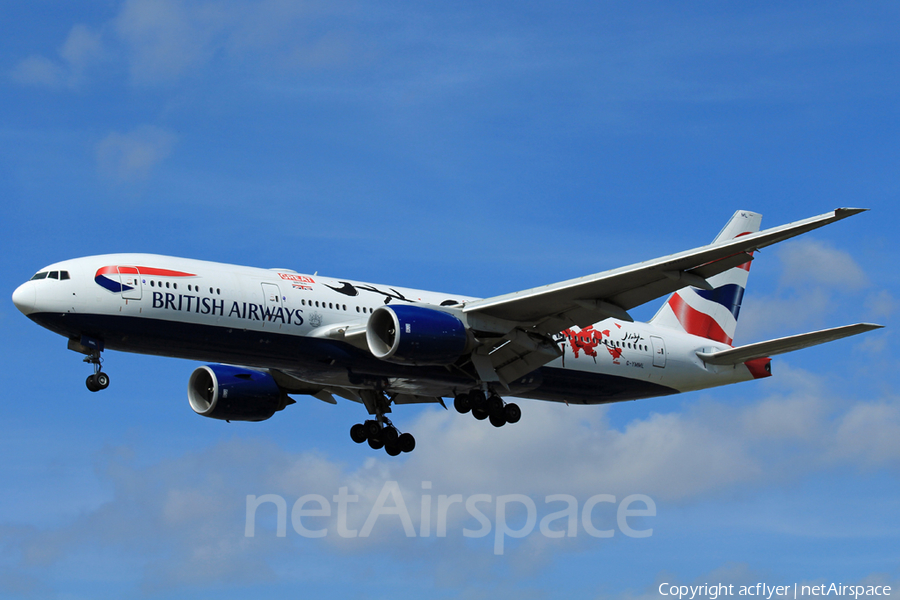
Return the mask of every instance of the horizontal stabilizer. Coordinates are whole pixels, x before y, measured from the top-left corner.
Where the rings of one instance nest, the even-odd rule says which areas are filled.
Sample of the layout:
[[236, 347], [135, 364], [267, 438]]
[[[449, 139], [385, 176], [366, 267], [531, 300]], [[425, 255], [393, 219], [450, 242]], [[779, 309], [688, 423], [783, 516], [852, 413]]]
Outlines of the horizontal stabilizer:
[[855, 335], [884, 327], [876, 324], [860, 323], [786, 337], [752, 344], [713, 353], [697, 352], [697, 356], [707, 364], [718, 365], [729, 365], [742, 363], [751, 360], [789, 352]]

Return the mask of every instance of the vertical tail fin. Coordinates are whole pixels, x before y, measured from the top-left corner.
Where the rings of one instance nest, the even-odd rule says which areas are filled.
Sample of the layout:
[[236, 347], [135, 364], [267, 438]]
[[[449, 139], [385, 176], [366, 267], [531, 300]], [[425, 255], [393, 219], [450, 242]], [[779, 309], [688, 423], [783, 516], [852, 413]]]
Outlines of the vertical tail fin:
[[[672, 294], [649, 323], [656, 325], [671, 328], [730, 345], [733, 341], [742, 300], [749, 274], [750, 261], [707, 279], [714, 289], [706, 290], [693, 287], [686, 287]], [[740, 236], [759, 231], [762, 215], [747, 211], [737, 211], [713, 241], [713, 244], [728, 241]]]

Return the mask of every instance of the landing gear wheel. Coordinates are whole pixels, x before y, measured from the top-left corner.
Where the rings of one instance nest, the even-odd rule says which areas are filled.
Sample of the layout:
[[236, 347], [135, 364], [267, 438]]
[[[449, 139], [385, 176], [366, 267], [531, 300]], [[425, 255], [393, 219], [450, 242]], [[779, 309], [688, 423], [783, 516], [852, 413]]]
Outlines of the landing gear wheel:
[[407, 433], [403, 433], [398, 437], [397, 445], [402, 452], [406, 453], [410, 452], [414, 449], [416, 444], [415, 439], [411, 434]]
[[377, 450], [381, 449], [385, 445], [383, 441], [380, 436], [370, 436], [368, 439], [368, 443], [371, 448]]
[[499, 428], [506, 424], [506, 420], [502, 408], [500, 411], [490, 414], [490, 423], [495, 427]]
[[486, 397], [483, 391], [479, 390], [474, 390], [469, 393], [469, 404], [472, 409], [482, 409], [484, 406], [486, 401]]
[[498, 414], [502, 412], [504, 406], [503, 401], [499, 396], [493, 395], [486, 400], [485, 408], [490, 415]]
[[350, 430], [350, 436], [353, 441], [360, 444], [366, 441], [368, 437], [364, 424], [359, 424], [359, 423], [352, 426]]
[[95, 382], [99, 390], [105, 390], [109, 385], [110, 381], [109, 376], [105, 373], [101, 371], [94, 375]]
[[92, 374], [92, 375], [88, 376], [86, 380], [86, 386], [88, 390], [92, 392], [96, 392], [101, 389], [98, 384], [96, 380], [96, 375]]
[[507, 423], [516, 423], [520, 420], [521, 416], [521, 410], [516, 403], [510, 403], [505, 406], [503, 410], [503, 415]]
[[472, 408], [472, 415], [478, 420], [483, 420], [488, 418], [489, 414], [487, 411], [481, 408]]
[[394, 443], [395, 444], [386, 444], [385, 449], [386, 453], [390, 456], [396, 456], [400, 454], [401, 450], [398, 445]]
[[396, 428], [391, 425], [384, 427], [380, 436], [384, 443], [386, 447], [395, 445], [399, 437], [399, 434]]
[[468, 394], [463, 393], [456, 396], [454, 400], [454, 407], [460, 414], [464, 414], [470, 411], [471, 408], [470, 403], [470, 398]]
[[364, 425], [368, 438], [376, 437], [380, 435], [382, 429], [380, 425], [377, 421], [373, 420], [368, 420], [362, 425]]

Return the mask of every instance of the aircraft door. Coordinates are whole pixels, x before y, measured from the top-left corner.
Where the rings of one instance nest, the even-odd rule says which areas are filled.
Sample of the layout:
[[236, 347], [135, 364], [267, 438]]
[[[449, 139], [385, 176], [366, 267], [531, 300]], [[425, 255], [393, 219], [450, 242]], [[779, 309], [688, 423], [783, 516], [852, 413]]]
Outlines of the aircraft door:
[[128, 300], [140, 300], [142, 297], [142, 288], [140, 275], [137, 267], [125, 267], [121, 266], [117, 267], [120, 283], [122, 287], [122, 298]]
[[265, 313], [272, 316], [263, 320], [267, 321], [271, 321], [273, 316], [277, 313], [282, 306], [282, 298], [279, 286], [272, 283], [261, 283], [262, 287], [264, 299]]
[[666, 365], [666, 348], [663, 338], [656, 336], [650, 336], [651, 344], [653, 352], [653, 366], [664, 368]]

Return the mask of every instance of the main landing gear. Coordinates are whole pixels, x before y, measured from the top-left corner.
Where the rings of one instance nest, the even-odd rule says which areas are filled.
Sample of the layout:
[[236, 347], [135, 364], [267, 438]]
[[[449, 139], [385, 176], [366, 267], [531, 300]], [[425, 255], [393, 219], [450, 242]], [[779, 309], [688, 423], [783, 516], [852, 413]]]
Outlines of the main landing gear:
[[457, 395], [454, 400], [454, 406], [461, 415], [470, 411], [475, 418], [479, 420], [489, 419], [493, 427], [501, 427], [507, 423], [517, 423], [521, 417], [521, 411], [517, 404], [513, 403], [506, 404], [499, 395], [492, 392], [489, 397], [481, 390], [474, 390], [470, 392]]
[[86, 378], [86, 385], [89, 391], [95, 392], [106, 389], [109, 385], [110, 381], [109, 376], [101, 370], [101, 364], [102, 360], [99, 351], [95, 351], [84, 358], [84, 362], [92, 364], [94, 369], [94, 373]]
[[381, 417], [382, 424], [377, 420], [367, 420], [363, 423], [356, 424], [351, 427], [350, 434], [353, 441], [360, 444], [367, 441], [371, 448], [377, 450], [383, 447], [388, 455], [396, 456], [403, 452], [411, 452], [415, 447], [415, 438], [409, 433], [400, 433], [386, 418]]

